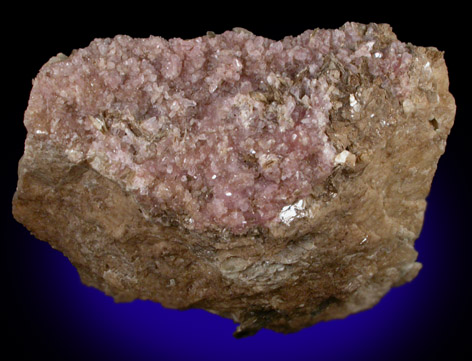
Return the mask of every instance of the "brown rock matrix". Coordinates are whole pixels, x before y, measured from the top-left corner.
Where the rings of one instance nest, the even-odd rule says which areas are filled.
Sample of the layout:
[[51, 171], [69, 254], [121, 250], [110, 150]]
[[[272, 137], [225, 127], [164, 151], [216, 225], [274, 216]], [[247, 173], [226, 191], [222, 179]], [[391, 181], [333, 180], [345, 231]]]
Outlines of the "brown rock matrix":
[[388, 25], [347, 23], [338, 30], [315, 29], [276, 41], [257, 36], [241, 28], [188, 40], [155, 38], [137, 39], [119, 35], [112, 39], [96, 39], [86, 48], [53, 57], [41, 69], [34, 81], [24, 122], [28, 132], [23, 156], [19, 164], [19, 182], [13, 201], [13, 215], [37, 237], [64, 253], [77, 268], [84, 283], [104, 291], [117, 301], [152, 300], [170, 308], [202, 308], [240, 323], [235, 336], [247, 336], [263, 328], [289, 333], [322, 321], [338, 318], [372, 307], [391, 288], [412, 280], [421, 268], [413, 245], [422, 227], [427, 195], [455, 115], [455, 102], [448, 90], [448, 72], [441, 51], [399, 42]]

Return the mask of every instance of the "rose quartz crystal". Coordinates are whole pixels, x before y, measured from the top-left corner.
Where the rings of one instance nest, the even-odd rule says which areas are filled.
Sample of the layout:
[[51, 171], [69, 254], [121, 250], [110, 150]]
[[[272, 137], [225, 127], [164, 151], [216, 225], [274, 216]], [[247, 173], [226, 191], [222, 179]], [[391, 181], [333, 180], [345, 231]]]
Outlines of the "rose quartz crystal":
[[[427, 191], [452, 122], [455, 108], [447, 87], [447, 75], [441, 53], [434, 49], [417, 48], [398, 41], [387, 25], [346, 23], [340, 30], [314, 30], [276, 41], [257, 36], [241, 28], [188, 40], [153, 37], [141, 40], [119, 35], [112, 39], [98, 39], [67, 57], [61, 53], [45, 64], [35, 79], [24, 121], [28, 132], [14, 207], [15, 217], [41, 238], [63, 251], [78, 267], [84, 282], [103, 289], [118, 300], [153, 299], [173, 308], [202, 307], [241, 322], [240, 333], [251, 333], [262, 327], [291, 332], [324, 319], [339, 317], [372, 306], [391, 286], [412, 279], [419, 269], [412, 243], [420, 231]], [[387, 246], [391, 255], [381, 253]]]

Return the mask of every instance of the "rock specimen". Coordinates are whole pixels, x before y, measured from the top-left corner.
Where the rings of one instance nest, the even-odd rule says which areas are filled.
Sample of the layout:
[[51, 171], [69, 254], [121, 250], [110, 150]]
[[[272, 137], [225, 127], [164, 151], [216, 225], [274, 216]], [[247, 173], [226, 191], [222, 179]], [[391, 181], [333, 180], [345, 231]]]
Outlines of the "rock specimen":
[[442, 53], [434, 48], [418, 47], [398, 41], [388, 25], [348, 23], [338, 30], [314, 30], [276, 42], [239, 29], [189, 40], [160, 38], [134, 39], [127, 36], [94, 40], [87, 48], [74, 51], [69, 57], [59, 54], [42, 67], [34, 82], [24, 122], [28, 131], [24, 154], [19, 165], [19, 184], [13, 202], [14, 217], [38, 237], [64, 253], [77, 268], [84, 283], [99, 288], [119, 302], [138, 298], [156, 301], [170, 308], [202, 308], [240, 323], [235, 336], [250, 335], [263, 327], [289, 333], [325, 320], [340, 318], [373, 306], [390, 288], [414, 279], [420, 268], [414, 246], [422, 226], [427, 194], [455, 114], [455, 103], [448, 91], [448, 75]]

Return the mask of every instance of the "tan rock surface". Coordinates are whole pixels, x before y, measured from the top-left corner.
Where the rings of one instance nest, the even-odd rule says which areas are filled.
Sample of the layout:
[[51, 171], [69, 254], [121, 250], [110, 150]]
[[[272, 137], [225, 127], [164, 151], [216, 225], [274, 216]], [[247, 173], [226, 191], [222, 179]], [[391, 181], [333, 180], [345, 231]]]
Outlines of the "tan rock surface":
[[[97, 107], [80, 113], [76, 104], [92, 104], [94, 96], [81, 84], [74, 88], [59, 77], [68, 62], [72, 63], [86, 53], [75, 52], [70, 57], [58, 56], [44, 66], [35, 81], [25, 121], [28, 132], [24, 154], [19, 165], [19, 180], [13, 203], [13, 215], [39, 239], [46, 241], [66, 255], [78, 270], [84, 284], [100, 289], [121, 303], [138, 298], [152, 300], [170, 308], [202, 308], [240, 323], [235, 336], [246, 336], [266, 327], [281, 332], [293, 332], [321, 321], [338, 318], [372, 307], [391, 288], [412, 280], [421, 269], [413, 244], [421, 230], [429, 190], [439, 157], [444, 151], [455, 113], [454, 100], [448, 90], [448, 75], [442, 52], [434, 48], [424, 48], [398, 42], [388, 25], [347, 24], [341, 29], [346, 37], [353, 32], [362, 36], [348, 57], [363, 52], [366, 59], [356, 63], [356, 69], [350, 67], [334, 44], [316, 70], [301, 72], [305, 66], [296, 67], [298, 54], [284, 65], [288, 72], [278, 74], [294, 84], [287, 92], [269, 80], [270, 88], [252, 89], [253, 99], [245, 102], [254, 108], [264, 107], [261, 117], [266, 116], [281, 91], [280, 111], [301, 75], [308, 81], [324, 79], [331, 90], [326, 92], [329, 101], [327, 124], [316, 125], [317, 134], [327, 134], [327, 139], [317, 160], [322, 175], [305, 195], [303, 186], [290, 199], [281, 184], [278, 190], [287, 202], [281, 207], [277, 217], [255, 218], [235, 206], [234, 217], [212, 222], [214, 214], [200, 211], [206, 205], [192, 192], [188, 203], [184, 194], [170, 189], [173, 197], [161, 202], [164, 196], [152, 197], [136, 185], [135, 169], [118, 157], [98, 153], [97, 142], [109, 148], [118, 137], [111, 138], [117, 121], [98, 117]], [[160, 135], [149, 139], [140, 126], [129, 120], [123, 134], [131, 129], [133, 146], [161, 142]], [[404, 63], [379, 71], [374, 58], [386, 58], [393, 48], [402, 45], [397, 54], [409, 54]], [[303, 47], [327, 31], [320, 30], [284, 40], [287, 44]], [[259, 37], [237, 29], [234, 34], [216, 35], [216, 39], [240, 39], [247, 44], [257, 44]], [[173, 77], [184, 78], [185, 64], [177, 70], [170, 62], [166, 73], [160, 73], [172, 86]], [[206, 93], [228, 94], [224, 81], [214, 78], [218, 91], [210, 81]], [[124, 106], [121, 100], [120, 117], [129, 110], [135, 119], [144, 105], [136, 103]], [[88, 69], [99, 74], [101, 54], [90, 52], [93, 61]], [[243, 95], [244, 69], [239, 78], [226, 69]], [[265, 159], [258, 155], [261, 175], [269, 179]], [[249, 67], [252, 45], [241, 56], [243, 66]], [[157, 176], [151, 188], [173, 183]], [[268, 206], [255, 197], [253, 213]], [[106, 46], [125, 47], [123, 38], [117, 38]], [[48, 98], [48, 84], [55, 84], [55, 97]], [[306, 108], [312, 110], [319, 104], [311, 97]], [[267, 50], [274, 42], [264, 39], [261, 46]], [[191, 225], [190, 219], [200, 220], [201, 227]], [[207, 79], [217, 73], [208, 68]], [[115, 95], [104, 107], [118, 101]], [[191, 118], [186, 113], [175, 122]], [[212, 35], [199, 39], [210, 43]], [[396, 72], [405, 63], [405, 73]], [[151, 74], [149, 82], [159, 83]], [[274, 99], [266, 99], [272, 90]], [[270, 72], [258, 69], [265, 76]], [[232, 207], [225, 203], [228, 213]]]

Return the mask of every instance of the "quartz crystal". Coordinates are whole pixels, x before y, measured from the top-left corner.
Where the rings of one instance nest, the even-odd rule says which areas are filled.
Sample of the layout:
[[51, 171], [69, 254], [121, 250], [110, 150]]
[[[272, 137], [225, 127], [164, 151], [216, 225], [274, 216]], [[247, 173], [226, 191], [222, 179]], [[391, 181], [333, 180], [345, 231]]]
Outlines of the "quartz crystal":
[[246, 336], [265, 328], [289, 333], [322, 321], [338, 318], [372, 307], [390, 288], [412, 280], [420, 269], [414, 245], [422, 226], [427, 197], [439, 157], [443, 153], [455, 114], [455, 102], [448, 90], [447, 70], [441, 51], [400, 42], [387, 24], [347, 23], [338, 30], [310, 29], [296, 37], [288, 36], [279, 41], [267, 39], [240, 28], [187, 40], [156, 37], [137, 39], [126, 36], [94, 40], [88, 47], [50, 58], [34, 80], [24, 123], [28, 131], [13, 203], [13, 215], [37, 237], [64, 253], [77, 268], [84, 284], [99, 288], [119, 302], [141, 299], [156, 301], [169, 308], [202, 308], [240, 323], [235, 336]]

